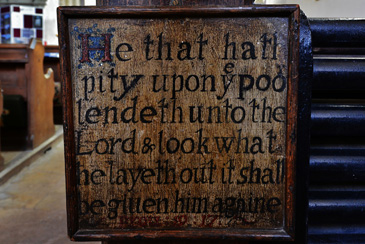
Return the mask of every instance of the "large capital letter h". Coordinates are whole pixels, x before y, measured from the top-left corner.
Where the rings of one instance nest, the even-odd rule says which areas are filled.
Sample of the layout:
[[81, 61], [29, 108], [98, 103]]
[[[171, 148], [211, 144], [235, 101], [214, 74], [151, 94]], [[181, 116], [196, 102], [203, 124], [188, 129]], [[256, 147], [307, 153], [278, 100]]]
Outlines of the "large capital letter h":
[[104, 38], [104, 46], [102, 47], [90, 47], [89, 44], [89, 39], [90, 35], [88, 34], [80, 34], [80, 36], [82, 39], [81, 43], [82, 53], [82, 57], [80, 60], [81, 63], [86, 62], [91, 62], [89, 55], [89, 52], [92, 51], [104, 51], [104, 56], [102, 60], [100, 61], [104, 62], [108, 61], [112, 61], [110, 55], [110, 44], [111, 34], [104, 34], [100, 35]]

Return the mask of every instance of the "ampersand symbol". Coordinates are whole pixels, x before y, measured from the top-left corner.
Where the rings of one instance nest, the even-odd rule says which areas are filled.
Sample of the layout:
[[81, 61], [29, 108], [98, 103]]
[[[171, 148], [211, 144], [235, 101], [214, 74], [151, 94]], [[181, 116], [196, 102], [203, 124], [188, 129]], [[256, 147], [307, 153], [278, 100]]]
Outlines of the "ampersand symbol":
[[151, 138], [148, 137], [144, 139], [143, 144], [144, 144], [142, 148], [142, 153], [145, 154], [152, 152], [155, 148], [156, 146], [153, 144], [151, 144]]

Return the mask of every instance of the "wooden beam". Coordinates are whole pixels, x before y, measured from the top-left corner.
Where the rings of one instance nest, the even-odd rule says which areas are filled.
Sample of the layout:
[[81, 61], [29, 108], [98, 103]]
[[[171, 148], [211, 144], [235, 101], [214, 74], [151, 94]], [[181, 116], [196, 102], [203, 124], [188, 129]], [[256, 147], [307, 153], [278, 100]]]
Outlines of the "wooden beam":
[[215, 6], [219, 5], [224, 6], [233, 6], [250, 5], [254, 3], [254, 0], [97, 0], [96, 3], [97, 6], [200, 6], [198, 5], [205, 6]]

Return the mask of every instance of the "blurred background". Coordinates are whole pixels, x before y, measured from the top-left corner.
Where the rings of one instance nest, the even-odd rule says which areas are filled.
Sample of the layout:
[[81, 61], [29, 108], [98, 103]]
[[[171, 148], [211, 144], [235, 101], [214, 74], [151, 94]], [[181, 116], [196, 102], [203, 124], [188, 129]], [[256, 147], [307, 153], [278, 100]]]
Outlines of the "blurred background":
[[[302, 0], [298, 1], [292, 0], [256, 0], [255, 4], [300, 4], [301, 8], [309, 18], [359, 18], [365, 16], [364, 6], [365, 4], [363, 0], [349, 0], [345, 1], [341, 0]], [[57, 34], [57, 23], [56, 8], [59, 6], [89, 6], [96, 5], [96, 0], [12, 0], [0, 0], [0, 5], [15, 5], [34, 6], [43, 8], [43, 15], [44, 29], [43, 42], [47, 45], [58, 45]], [[0, 28], [4, 29], [4, 25]]]

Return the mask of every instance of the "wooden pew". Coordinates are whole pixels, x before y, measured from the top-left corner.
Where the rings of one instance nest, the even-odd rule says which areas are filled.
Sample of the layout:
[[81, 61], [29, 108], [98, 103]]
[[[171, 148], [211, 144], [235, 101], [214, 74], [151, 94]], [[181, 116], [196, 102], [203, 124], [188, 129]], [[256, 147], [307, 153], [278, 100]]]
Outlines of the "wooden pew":
[[53, 45], [48, 45], [50, 46], [45, 46], [44, 67], [45, 74], [50, 67], [53, 70], [54, 74], [55, 90], [55, 94], [53, 102], [53, 113], [54, 123], [62, 125], [63, 124], [62, 111], [62, 106], [61, 85], [60, 63], [59, 54], [59, 46]]
[[30, 149], [35, 148], [55, 133], [55, 129], [53, 121], [54, 78], [52, 69], [49, 69], [45, 75], [43, 72], [43, 60], [45, 51], [42, 44], [33, 39], [29, 45], [19, 44], [4, 44], [0, 45], [0, 80], [2, 80], [2, 87], [4, 91], [4, 95], [19, 95], [25, 100], [26, 108], [26, 128], [11, 128], [3, 127], [1, 132], [2, 138], [1, 137], [3, 149]]

